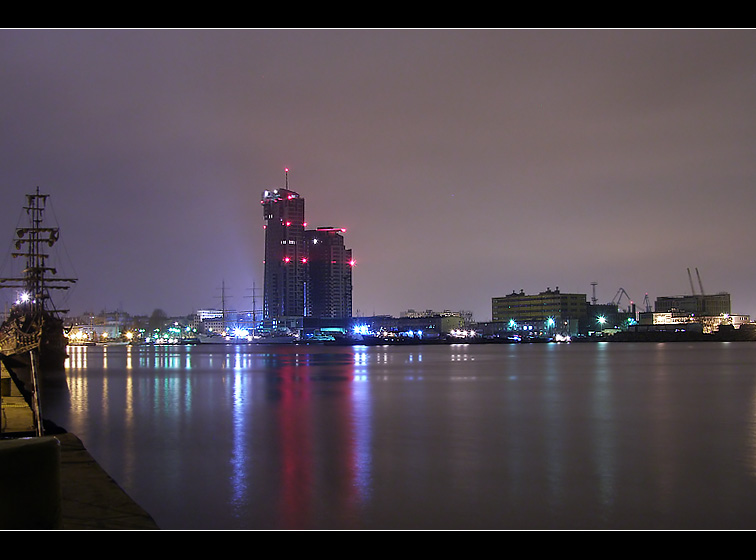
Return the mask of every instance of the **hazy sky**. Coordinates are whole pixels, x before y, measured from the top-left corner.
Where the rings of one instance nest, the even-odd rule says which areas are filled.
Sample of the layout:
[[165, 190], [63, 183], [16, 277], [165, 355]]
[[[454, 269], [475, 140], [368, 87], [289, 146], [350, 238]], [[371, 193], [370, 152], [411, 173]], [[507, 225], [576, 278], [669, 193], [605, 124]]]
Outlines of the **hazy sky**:
[[25, 196], [37, 187], [49, 194], [67, 257], [61, 268], [81, 280], [61, 304], [76, 312], [122, 309], [135, 315], [162, 308], [170, 315], [186, 315], [199, 308], [218, 307], [224, 282], [229, 308], [251, 308], [253, 285], [261, 302], [263, 270], [262, 190], [284, 186], [284, 168], [288, 166], [290, 187], [305, 197], [308, 226], [343, 226], [357, 262], [354, 272], [354, 314], [398, 314], [405, 309], [472, 310], [477, 321], [491, 319], [491, 298], [520, 290], [534, 294], [549, 288], [592, 295], [592, 281], [600, 303], [610, 302], [621, 287], [640, 305], [644, 298], [692, 293], [686, 269], [699, 270], [705, 292], [731, 292], [734, 312], [756, 316], [755, 214], [756, 205], [756, 30], [30, 30], [0, 29], [0, 246], [3, 277], [18, 265], [8, 255]]

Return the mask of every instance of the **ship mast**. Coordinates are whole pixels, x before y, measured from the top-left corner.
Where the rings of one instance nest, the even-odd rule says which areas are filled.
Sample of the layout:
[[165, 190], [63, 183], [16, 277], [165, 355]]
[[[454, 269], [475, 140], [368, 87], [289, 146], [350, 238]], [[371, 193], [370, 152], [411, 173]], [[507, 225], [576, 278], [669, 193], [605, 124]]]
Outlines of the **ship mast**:
[[11, 252], [12, 257], [25, 257], [26, 265], [21, 277], [0, 278], [0, 288], [14, 288], [23, 290], [21, 301], [24, 305], [28, 305], [34, 313], [43, 312], [45, 305], [45, 300], [50, 298], [49, 289], [69, 289], [71, 284], [77, 281], [73, 278], [51, 278], [58, 273], [56, 269], [47, 265], [46, 261], [50, 255], [42, 251], [44, 244], [51, 248], [57, 241], [59, 237], [59, 227], [43, 227], [44, 215], [48, 195], [40, 193], [38, 186], [35, 194], [27, 194], [27, 204], [24, 208], [29, 218], [29, 226], [17, 228], [15, 246], [17, 252]]

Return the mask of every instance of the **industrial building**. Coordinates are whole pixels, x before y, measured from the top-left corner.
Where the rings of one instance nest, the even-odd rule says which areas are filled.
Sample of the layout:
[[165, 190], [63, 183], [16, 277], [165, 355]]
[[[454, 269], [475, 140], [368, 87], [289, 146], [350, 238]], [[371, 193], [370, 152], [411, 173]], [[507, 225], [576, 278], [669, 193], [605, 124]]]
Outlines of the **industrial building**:
[[693, 329], [700, 329], [702, 334], [708, 334], [717, 333], [723, 327], [734, 329], [738, 329], [743, 325], [750, 323], [750, 317], [746, 315], [732, 315], [731, 295], [726, 292], [707, 294], [704, 290], [699, 271], [695, 269], [699, 290], [697, 294], [690, 269], [687, 269], [691, 291], [691, 295], [669, 296], [656, 297], [654, 311], [640, 314], [637, 329], [646, 332], [657, 330]]
[[534, 295], [525, 294], [522, 290], [518, 293], [514, 291], [506, 296], [492, 298], [492, 322], [504, 324], [515, 329], [527, 327], [528, 330], [562, 332], [570, 334], [577, 334], [579, 327], [579, 322], [587, 317], [587, 299], [586, 294], [569, 293], [562, 293], [558, 287], [554, 290], [549, 289]]
[[750, 323], [750, 317], [746, 315], [735, 315], [728, 313], [722, 313], [714, 315], [692, 313], [688, 311], [673, 310], [664, 312], [644, 312], [639, 314], [638, 326], [635, 330], [642, 332], [646, 332], [655, 330], [666, 331], [684, 328], [694, 328], [705, 334], [717, 333], [721, 325], [730, 326], [738, 330], [742, 325]]
[[654, 310], [658, 313], [667, 313], [675, 311], [688, 313], [697, 315], [714, 316], [731, 313], [731, 298], [729, 293], [721, 293], [706, 295], [698, 294], [679, 296], [671, 296], [657, 297], [655, 301]]

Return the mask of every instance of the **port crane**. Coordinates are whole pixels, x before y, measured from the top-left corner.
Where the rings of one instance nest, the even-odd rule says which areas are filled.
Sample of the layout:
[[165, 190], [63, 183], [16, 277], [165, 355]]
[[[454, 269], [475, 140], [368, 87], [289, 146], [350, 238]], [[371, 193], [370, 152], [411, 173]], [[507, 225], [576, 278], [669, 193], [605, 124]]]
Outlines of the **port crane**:
[[645, 309], [646, 312], [651, 312], [652, 310], [651, 304], [649, 298], [648, 293], [646, 293], [644, 298], [644, 302], [643, 302]]
[[[632, 306], [634, 302], [625, 289], [620, 287], [614, 297], [609, 303], [608, 305], [617, 306], [618, 310], [623, 297], [627, 299], [629, 303], [628, 311], [632, 311]], [[650, 312], [652, 309], [648, 293], [646, 293], [643, 303], [646, 312]], [[596, 288], [597, 282], [591, 282], [593, 292], [592, 293], [591, 304], [595, 305], [598, 301], [596, 295]]]
[[[700, 295], [705, 295], [702, 283], [700, 274], [697, 267], [695, 268], [698, 283], [700, 290]], [[696, 292], [691, 274], [690, 268], [688, 268], [687, 271], [689, 279], [692, 294], [697, 296]]]
[[610, 303], [612, 305], [616, 305], [618, 309], [623, 296], [627, 298], [630, 306], [628, 309], [629, 311], [632, 309], [633, 301], [625, 290], [624, 288], [620, 287], [617, 292], [617, 293]]

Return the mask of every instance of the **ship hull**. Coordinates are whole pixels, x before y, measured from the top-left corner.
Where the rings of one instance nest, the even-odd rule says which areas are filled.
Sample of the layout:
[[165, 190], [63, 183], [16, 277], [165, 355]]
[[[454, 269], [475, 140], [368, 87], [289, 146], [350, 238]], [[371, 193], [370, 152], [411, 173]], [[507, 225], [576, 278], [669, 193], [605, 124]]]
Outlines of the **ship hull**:
[[61, 319], [45, 312], [41, 317], [26, 316], [22, 314], [14, 314], [0, 326], [0, 351], [3, 356], [3, 361], [21, 392], [29, 400], [34, 390], [32, 375], [31, 353], [35, 352], [38, 389], [42, 392], [47, 384], [56, 385], [65, 381], [65, 361], [67, 357], [67, 340]]

